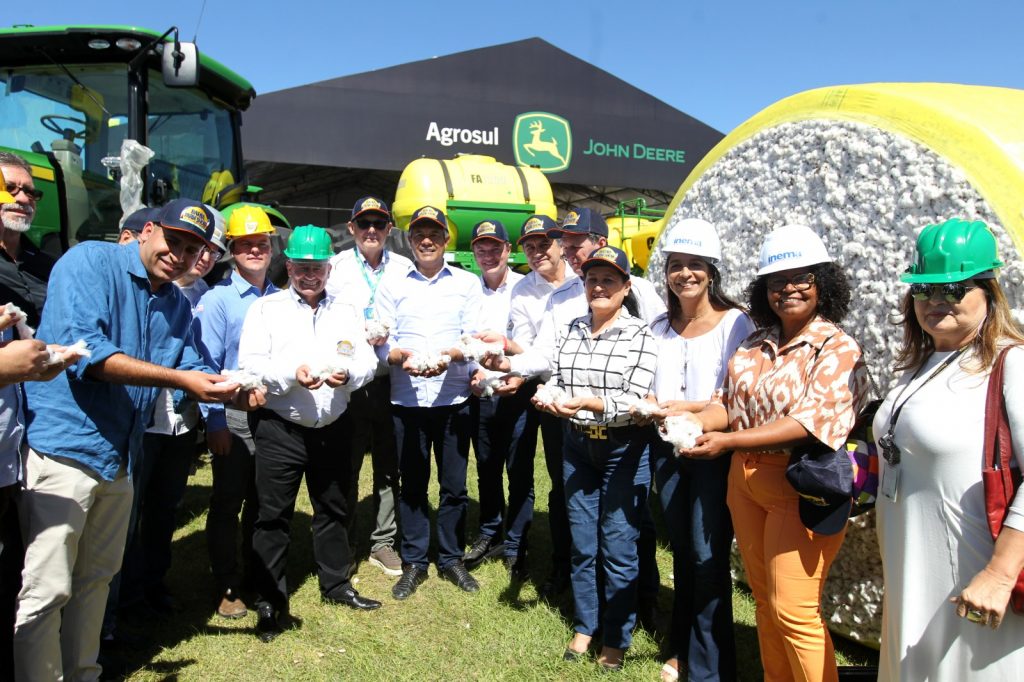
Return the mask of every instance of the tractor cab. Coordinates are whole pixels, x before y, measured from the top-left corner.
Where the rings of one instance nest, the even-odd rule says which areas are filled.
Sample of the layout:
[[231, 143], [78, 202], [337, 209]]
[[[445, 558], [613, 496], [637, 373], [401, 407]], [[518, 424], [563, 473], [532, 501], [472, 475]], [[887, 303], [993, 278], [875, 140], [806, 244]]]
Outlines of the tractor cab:
[[[18, 153], [31, 164], [36, 187], [43, 191], [29, 237], [45, 250], [57, 255], [79, 241], [94, 239], [117, 241], [122, 213], [122, 191], [141, 187], [140, 202], [155, 207], [179, 197], [201, 200], [227, 212], [238, 201], [255, 199], [243, 180], [240, 135], [241, 112], [248, 107], [256, 93], [247, 80], [196, 50], [194, 44], [178, 42], [175, 28], [163, 34], [133, 27], [44, 27], [18, 26], [0, 30], [0, 148]], [[121, 159], [124, 140], [135, 140], [155, 152], [151, 159]], [[272, 210], [272, 221], [288, 225], [283, 216]]]

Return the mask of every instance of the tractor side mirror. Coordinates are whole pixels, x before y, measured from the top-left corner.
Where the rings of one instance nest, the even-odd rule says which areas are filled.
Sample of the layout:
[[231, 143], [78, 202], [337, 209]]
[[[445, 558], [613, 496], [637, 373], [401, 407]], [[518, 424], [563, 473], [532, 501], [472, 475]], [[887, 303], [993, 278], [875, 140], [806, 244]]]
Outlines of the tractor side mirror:
[[164, 44], [162, 55], [162, 72], [164, 83], [171, 87], [193, 87], [198, 83], [199, 73], [199, 64], [198, 51], [195, 43], [173, 41]]

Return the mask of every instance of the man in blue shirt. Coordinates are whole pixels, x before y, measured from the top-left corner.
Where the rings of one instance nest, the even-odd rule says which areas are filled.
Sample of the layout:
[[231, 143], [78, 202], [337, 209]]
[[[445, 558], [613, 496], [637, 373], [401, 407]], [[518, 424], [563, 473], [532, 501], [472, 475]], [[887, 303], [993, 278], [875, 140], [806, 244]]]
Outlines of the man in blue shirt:
[[[206, 538], [218, 603], [216, 611], [221, 618], [236, 619], [247, 615], [247, 606], [238, 594], [256, 564], [252, 548], [253, 531], [258, 508], [255, 482], [254, 445], [245, 412], [216, 404], [201, 406], [206, 420], [207, 442], [212, 456], [213, 485], [206, 525]], [[237, 369], [239, 340], [245, 317], [253, 301], [279, 290], [266, 278], [271, 262], [271, 237], [277, 233], [266, 212], [258, 206], [241, 206], [231, 214], [226, 233], [235, 268], [230, 277], [220, 282], [202, 296], [195, 310], [197, 338], [209, 366], [216, 371]], [[240, 512], [241, 516], [241, 549], [243, 570], [239, 571], [238, 553]]]
[[259, 402], [256, 392], [239, 393], [238, 387], [207, 371], [192, 338], [190, 305], [171, 282], [193, 266], [208, 244], [212, 219], [201, 203], [179, 198], [164, 206], [157, 222], [146, 223], [137, 244], [83, 243], [66, 253], [53, 270], [39, 335], [65, 346], [84, 339], [92, 355], [75, 362], [51, 382], [26, 384], [28, 450], [19, 510], [26, 533], [26, 557], [14, 636], [16, 678], [24, 680], [56, 679], [96, 679], [102, 670], [97, 663], [102, 615], [110, 580], [121, 563], [132, 498], [131, 476], [142, 452], [142, 439], [160, 387], [181, 389], [199, 401], [218, 402], [238, 398]]
[[430, 526], [428, 492], [431, 449], [436, 457], [440, 497], [437, 513], [438, 556], [437, 563], [440, 574], [466, 592], [474, 592], [480, 588], [462, 562], [468, 501], [466, 482], [469, 442], [472, 425], [468, 399], [470, 377], [476, 368], [455, 347], [461, 336], [479, 331], [484, 297], [478, 279], [466, 271], [448, 266], [443, 257], [449, 237], [446, 218], [438, 209], [428, 206], [417, 209], [410, 220], [409, 233], [416, 265], [403, 277], [384, 280], [378, 293], [377, 317], [392, 329], [390, 338], [377, 348], [378, 357], [391, 365], [391, 398], [400, 474], [399, 503], [402, 532], [403, 574], [391, 591], [396, 599], [407, 599], [427, 577]]

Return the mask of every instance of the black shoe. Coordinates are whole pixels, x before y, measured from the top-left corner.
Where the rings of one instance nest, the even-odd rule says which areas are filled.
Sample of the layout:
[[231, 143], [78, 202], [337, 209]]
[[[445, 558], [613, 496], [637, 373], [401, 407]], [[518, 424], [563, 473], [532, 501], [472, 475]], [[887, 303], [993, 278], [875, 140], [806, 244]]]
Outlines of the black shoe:
[[493, 536], [482, 535], [477, 538], [464, 555], [463, 562], [468, 569], [472, 570], [488, 559], [502, 556], [504, 552], [504, 543], [496, 540]]
[[638, 626], [649, 632], [655, 632], [657, 621], [657, 599], [656, 595], [641, 595], [637, 601], [637, 615], [636, 622]]
[[568, 589], [571, 583], [569, 574], [561, 570], [554, 570], [542, 585], [538, 591], [539, 595], [543, 598], [550, 599], [557, 597]]
[[291, 617], [287, 611], [276, 611], [269, 603], [261, 602], [257, 607], [258, 620], [256, 627], [257, 636], [263, 643], [269, 643], [275, 639], [287, 629], [298, 627], [299, 621]]
[[507, 556], [503, 556], [503, 562], [508, 573], [510, 580], [515, 581], [524, 581], [528, 576], [526, 565], [525, 557]]
[[479, 584], [469, 573], [462, 561], [457, 561], [441, 570], [441, 576], [461, 589], [466, 592], [475, 592], [479, 590]]
[[392, 589], [392, 595], [397, 600], [403, 600], [408, 598], [416, 591], [417, 587], [425, 581], [428, 577], [427, 570], [411, 565], [407, 565], [403, 567], [403, 573]]
[[367, 611], [378, 609], [381, 605], [381, 602], [360, 596], [356, 590], [350, 587], [335, 591], [333, 594], [322, 596], [322, 600], [326, 603], [342, 605], [358, 610]]
[[155, 612], [161, 615], [168, 616], [172, 615], [178, 611], [177, 604], [165, 586], [161, 585], [156, 585], [146, 590], [144, 599], [147, 606]]

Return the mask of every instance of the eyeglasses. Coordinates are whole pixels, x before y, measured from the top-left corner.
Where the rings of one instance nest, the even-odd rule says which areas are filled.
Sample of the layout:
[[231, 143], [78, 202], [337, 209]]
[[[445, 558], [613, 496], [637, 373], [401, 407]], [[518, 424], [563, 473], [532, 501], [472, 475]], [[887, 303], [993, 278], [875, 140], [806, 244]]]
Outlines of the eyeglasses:
[[978, 288], [976, 285], [969, 285], [962, 282], [953, 282], [955, 283], [935, 284], [915, 283], [910, 286], [910, 293], [916, 301], [928, 301], [938, 293], [947, 303], [959, 303], [966, 295], [971, 290]]
[[379, 231], [386, 229], [388, 225], [388, 221], [379, 219], [374, 220], [364, 219], [356, 219], [355, 224], [360, 230], [367, 230], [372, 227]]
[[43, 191], [35, 188], [13, 183], [6, 183], [5, 190], [13, 196], [15, 196], [20, 192], [21, 192], [34, 201], [40, 200], [43, 196]]
[[802, 273], [788, 277], [781, 275], [774, 275], [766, 278], [766, 285], [768, 289], [773, 292], [782, 292], [788, 285], [792, 285], [794, 291], [804, 291], [810, 288], [815, 282], [815, 278], [813, 273]]

